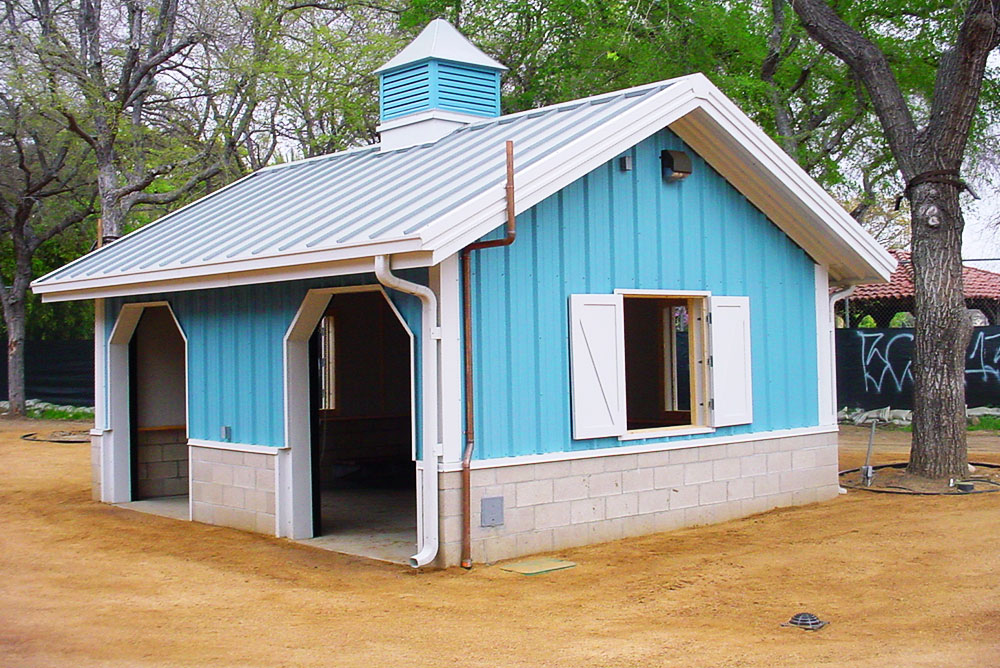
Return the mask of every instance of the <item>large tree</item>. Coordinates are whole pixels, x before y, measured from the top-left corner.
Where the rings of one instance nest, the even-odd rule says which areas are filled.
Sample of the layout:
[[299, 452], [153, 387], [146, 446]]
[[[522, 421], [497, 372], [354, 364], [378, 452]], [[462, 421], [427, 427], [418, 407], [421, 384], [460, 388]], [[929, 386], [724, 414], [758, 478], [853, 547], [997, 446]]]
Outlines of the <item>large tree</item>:
[[[8, 411], [15, 415], [25, 415], [24, 349], [28, 307], [28, 286], [35, 274], [33, 265], [43, 246], [80, 223], [95, 210], [95, 190], [92, 180], [92, 159], [87, 147], [42, 115], [38, 109], [25, 100], [15, 99], [0, 89], [0, 245], [4, 256], [0, 266], [0, 300], [7, 337]], [[6, 77], [3, 82], [8, 85], [12, 80]]]
[[175, 0], [118, 0], [106, 4], [98, 0], [84, 0], [72, 3], [53, 3], [48, 0], [3, 0], [6, 17], [2, 24], [3, 38], [9, 54], [36, 74], [37, 95], [49, 110], [48, 114], [90, 147], [94, 159], [100, 211], [106, 235], [119, 236], [132, 209], [144, 205], [164, 206], [180, 200], [199, 185], [226, 169], [253, 119], [254, 108], [243, 103], [242, 89], [204, 74], [217, 72], [209, 67], [210, 49], [241, 29], [222, 8], [207, 2]]
[[[912, 251], [916, 297], [916, 324], [914, 354], [914, 434], [908, 471], [931, 479], [967, 474], [964, 379], [964, 354], [972, 329], [963, 298], [961, 243], [964, 221], [959, 197], [965, 187], [960, 175], [984, 80], [989, 53], [1000, 43], [1000, 0], [970, 0], [957, 6], [917, 6], [911, 16], [916, 34], [921, 21], [931, 21], [940, 26], [955, 25], [954, 33], [943, 35], [937, 52], [926, 55], [937, 65], [933, 91], [927, 97], [904, 95], [897, 72], [909, 63], [892, 61], [872, 37], [849, 23], [823, 0], [790, 0], [809, 35], [842, 60], [860, 80], [868, 94], [905, 185], [903, 193], [910, 204]], [[899, 41], [910, 37], [905, 33], [889, 36]]]

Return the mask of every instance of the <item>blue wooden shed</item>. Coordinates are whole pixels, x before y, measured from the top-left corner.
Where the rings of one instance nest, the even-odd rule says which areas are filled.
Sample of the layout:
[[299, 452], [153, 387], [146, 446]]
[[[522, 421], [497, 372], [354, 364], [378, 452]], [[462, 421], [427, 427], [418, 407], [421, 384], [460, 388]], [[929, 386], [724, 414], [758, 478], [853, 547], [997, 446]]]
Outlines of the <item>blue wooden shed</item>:
[[850, 216], [706, 78], [698, 74], [500, 117], [500, 65], [439, 19], [380, 70], [381, 144], [262, 169], [34, 282], [44, 301], [95, 299], [97, 402], [92, 442], [95, 497], [105, 502], [171, 505], [189, 519], [296, 539], [326, 536], [333, 548], [365, 553], [349, 537], [365, 534], [370, 555], [396, 559], [401, 548], [413, 566], [494, 560], [730, 518], [831, 497], [838, 491], [830, 287], [887, 280], [896, 263]]

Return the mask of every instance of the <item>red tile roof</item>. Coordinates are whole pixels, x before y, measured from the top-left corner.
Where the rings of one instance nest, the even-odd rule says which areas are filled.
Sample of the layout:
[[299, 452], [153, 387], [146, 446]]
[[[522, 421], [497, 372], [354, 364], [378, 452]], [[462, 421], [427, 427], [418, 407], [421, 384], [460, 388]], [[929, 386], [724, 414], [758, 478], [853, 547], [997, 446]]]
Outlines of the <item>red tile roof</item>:
[[[913, 270], [909, 252], [897, 250], [889, 250], [898, 262], [897, 268], [892, 274], [888, 283], [859, 285], [851, 296], [851, 300], [862, 299], [879, 299], [908, 298], [914, 296]], [[972, 267], [965, 266], [963, 270], [964, 290], [966, 298], [987, 298], [1000, 300], [1000, 274]]]

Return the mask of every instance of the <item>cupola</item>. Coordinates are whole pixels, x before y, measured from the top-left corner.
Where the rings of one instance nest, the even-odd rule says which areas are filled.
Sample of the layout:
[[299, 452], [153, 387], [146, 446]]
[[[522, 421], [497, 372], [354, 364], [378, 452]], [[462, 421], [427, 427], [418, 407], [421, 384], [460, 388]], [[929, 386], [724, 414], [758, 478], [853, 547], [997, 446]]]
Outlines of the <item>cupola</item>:
[[380, 78], [380, 124], [377, 129], [380, 134], [382, 151], [435, 141], [463, 124], [500, 115], [500, 74], [507, 68], [485, 54], [443, 19], [435, 19], [407, 46], [397, 55], [375, 71]]

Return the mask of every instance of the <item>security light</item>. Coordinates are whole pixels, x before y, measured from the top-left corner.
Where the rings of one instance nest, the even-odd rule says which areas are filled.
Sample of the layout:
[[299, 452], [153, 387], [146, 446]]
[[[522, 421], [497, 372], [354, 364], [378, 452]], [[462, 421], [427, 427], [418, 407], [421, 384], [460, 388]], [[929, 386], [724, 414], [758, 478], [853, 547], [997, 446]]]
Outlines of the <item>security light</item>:
[[672, 182], [681, 180], [690, 175], [692, 171], [691, 159], [685, 152], [679, 151], [663, 150], [660, 155], [662, 172], [664, 180], [668, 182]]

